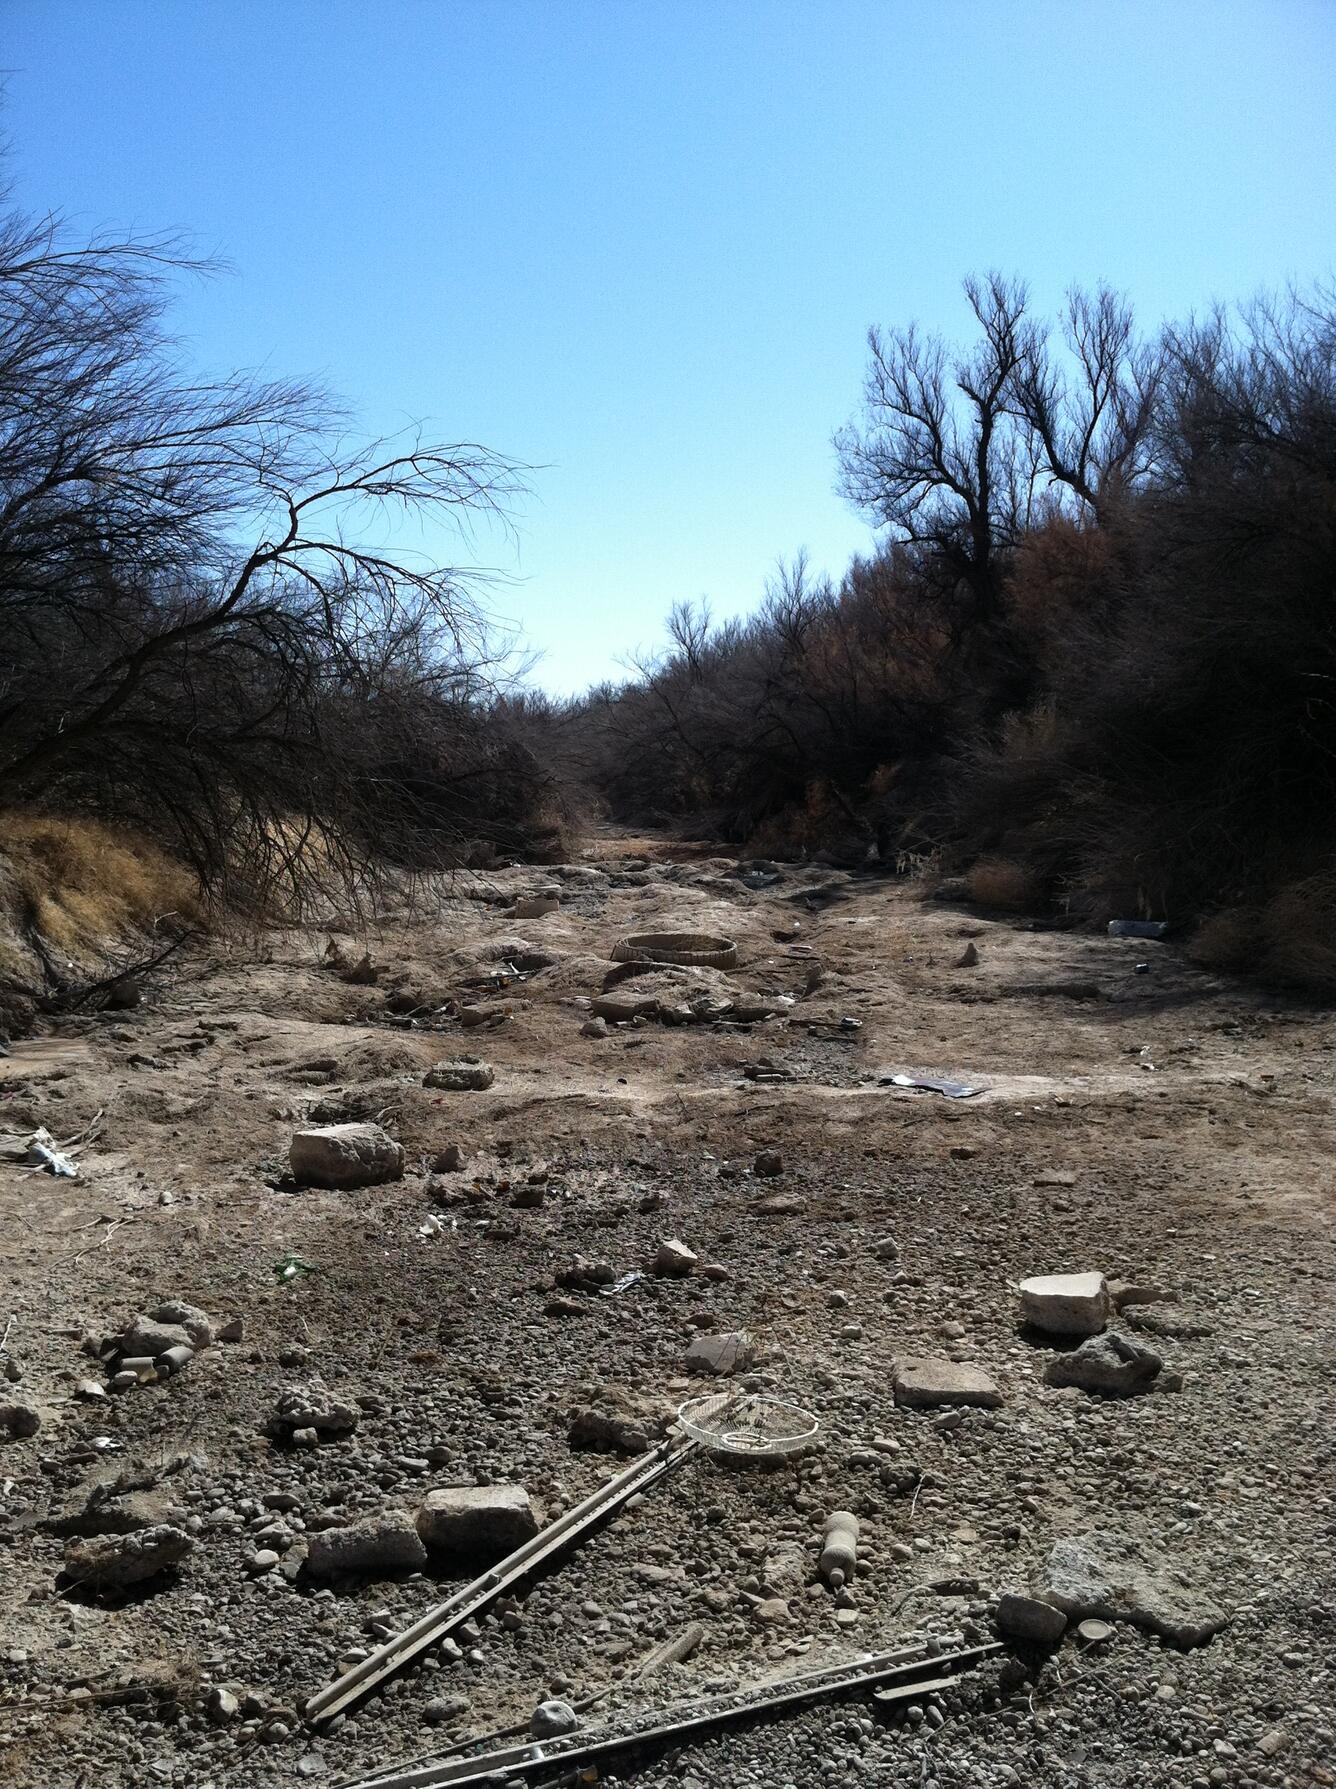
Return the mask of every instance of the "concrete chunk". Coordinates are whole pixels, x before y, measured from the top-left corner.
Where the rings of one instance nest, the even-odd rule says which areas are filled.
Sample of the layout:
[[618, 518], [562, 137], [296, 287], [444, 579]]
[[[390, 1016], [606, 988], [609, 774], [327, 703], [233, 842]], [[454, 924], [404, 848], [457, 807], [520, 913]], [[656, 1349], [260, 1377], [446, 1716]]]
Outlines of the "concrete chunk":
[[1094, 1336], [1103, 1330], [1108, 1319], [1110, 1303], [1104, 1274], [1091, 1272], [1078, 1274], [1056, 1274], [1031, 1277], [1021, 1282], [1020, 1289], [1022, 1315], [1024, 1320], [1047, 1333], [1068, 1336]]
[[447, 1091], [481, 1091], [492, 1087], [495, 1077], [491, 1065], [477, 1058], [461, 1058], [437, 1062], [424, 1076], [424, 1087]]
[[754, 1354], [752, 1338], [746, 1331], [713, 1334], [707, 1333], [698, 1334], [689, 1345], [685, 1358], [685, 1370], [693, 1376], [727, 1376], [750, 1369]]
[[1187, 1647], [1201, 1645], [1230, 1620], [1192, 1581], [1179, 1554], [1171, 1561], [1136, 1540], [1103, 1532], [1093, 1532], [1055, 1542], [1036, 1580], [1036, 1593], [1072, 1618], [1126, 1619]]
[[505, 1557], [538, 1533], [539, 1523], [526, 1488], [518, 1485], [501, 1484], [476, 1487], [447, 1487], [429, 1492], [417, 1514], [417, 1532], [430, 1550], [491, 1562]]
[[427, 1561], [427, 1553], [411, 1516], [404, 1510], [391, 1510], [342, 1527], [320, 1530], [309, 1536], [307, 1567], [314, 1577], [325, 1579], [356, 1575], [367, 1577], [421, 1568]]
[[405, 1158], [403, 1148], [375, 1123], [348, 1123], [313, 1128], [295, 1133], [290, 1146], [290, 1167], [295, 1178], [302, 1184], [331, 1188], [350, 1189], [402, 1179]]
[[1000, 1407], [1003, 1399], [993, 1380], [979, 1368], [944, 1359], [923, 1357], [897, 1357], [893, 1367], [893, 1385], [896, 1405], [912, 1408], [932, 1408], [940, 1406], [974, 1406], [991, 1409]]
[[109, 1588], [119, 1587], [146, 1580], [177, 1564], [191, 1553], [194, 1543], [189, 1533], [170, 1524], [159, 1525], [119, 1534], [106, 1534], [68, 1541], [65, 1551], [65, 1570], [72, 1579]]

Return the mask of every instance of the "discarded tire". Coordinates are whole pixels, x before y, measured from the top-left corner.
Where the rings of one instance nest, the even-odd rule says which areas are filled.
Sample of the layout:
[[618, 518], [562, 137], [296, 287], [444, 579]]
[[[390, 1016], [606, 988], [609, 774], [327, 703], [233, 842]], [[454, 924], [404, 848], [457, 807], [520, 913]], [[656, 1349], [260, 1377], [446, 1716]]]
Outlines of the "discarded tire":
[[613, 961], [622, 962], [647, 961], [674, 965], [729, 969], [737, 966], [738, 953], [735, 941], [716, 935], [686, 932], [669, 932], [630, 935], [618, 941], [612, 952]]

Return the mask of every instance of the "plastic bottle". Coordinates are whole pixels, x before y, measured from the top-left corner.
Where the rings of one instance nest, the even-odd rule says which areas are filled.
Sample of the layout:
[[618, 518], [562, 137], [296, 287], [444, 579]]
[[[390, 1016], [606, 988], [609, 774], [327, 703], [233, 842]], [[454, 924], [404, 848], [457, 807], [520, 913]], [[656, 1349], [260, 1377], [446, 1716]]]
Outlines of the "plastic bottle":
[[859, 1530], [858, 1518], [851, 1512], [837, 1509], [826, 1518], [823, 1531], [823, 1548], [819, 1563], [820, 1572], [832, 1589], [838, 1591], [854, 1575], [856, 1563], [856, 1549]]

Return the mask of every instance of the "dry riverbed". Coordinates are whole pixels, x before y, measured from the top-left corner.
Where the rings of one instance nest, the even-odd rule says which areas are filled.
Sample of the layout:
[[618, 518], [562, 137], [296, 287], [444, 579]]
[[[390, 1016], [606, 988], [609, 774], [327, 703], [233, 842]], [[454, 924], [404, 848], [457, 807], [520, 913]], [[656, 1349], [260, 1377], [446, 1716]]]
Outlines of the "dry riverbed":
[[[964, 1644], [995, 1637], [998, 1600], [1134, 1551], [1145, 1579], [1098, 1642], [1069, 1631], [1053, 1651], [1019, 1646], [946, 1691], [884, 1717], [865, 1698], [830, 1702], [602, 1766], [605, 1783], [787, 1789], [851, 1779], [930, 1785], [1336, 1785], [1333, 1440], [1333, 1016], [1204, 975], [1169, 944], [1027, 929], [886, 881], [812, 867], [746, 876], [735, 861], [618, 837], [572, 866], [474, 876], [364, 939], [300, 933], [178, 967], [135, 1008], [73, 1024], [0, 1058], [0, 1130], [77, 1137], [102, 1113], [73, 1180], [0, 1162], [0, 1707], [0, 1781], [17, 1784], [258, 1785], [352, 1780], [618, 1682], [599, 1719], [933, 1636]], [[705, 1381], [692, 1342], [741, 1334], [732, 1383], [788, 1398], [820, 1420], [820, 1444], [792, 1462], [742, 1469], [698, 1458], [465, 1635], [327, 1731], [303, 1723], [303, 1700], [471, 1574], [434, 1551], [415, 1559], [413, 1518], [433, 1489], [515, 1483], [549, 1520], [631, 1457], [572, 1444], [572, 1412], [618, 1406], [632, 1431], [652, 1436]], [[1121, 1282], [1108, 1326], [1162, 1363], [1140, 1395], [1112, 1398], [1059, 1382], [1074, 1344], [1022, 1326], [1017, 1285], [1027, 1276], [1072, 1271]], [[294, 1131], [342, 1122], [375, 1122], [403, 1146], [403, 1178], [345, 1191], [297, 1185], [287, 1165]], [[735, 938], [738, 966], [606, 983], [620, 936], [674, 929]], [[404, 1564], [338, 1571], [323, 1535], [372, 1518], [402, 1538]], [[823, 1518], [840, 1507], [859, 1516], [859, 1567], [840, 1595], [817, 1576]], [[983, 1403], [906, 1403], [915, 1358], [952, 1383], [992, 1382]], [[692, 1658], [631, 1689], [640, 1660], [695, 1621], [706, 1631]], [[490, 1087], [431, 1086], [433, 1065], [465, 1054], [492, 1065]], [[659, 1011], [599, 1027], [590, 1002], [649, 991]], [[947, 1077], [982, 1091], [959, 1101], [889, 1083], [893, 1072]], [[552, 883], [559, 909], [520, 919], [510, 904]], [[651, 1271], [667, 1239], [685, 1244], [684, 1274]], [[179, 1372], [123, 1366], [161, 1353], [185, 1347]], [[344, 979], [366, 949], [376, 980]]]

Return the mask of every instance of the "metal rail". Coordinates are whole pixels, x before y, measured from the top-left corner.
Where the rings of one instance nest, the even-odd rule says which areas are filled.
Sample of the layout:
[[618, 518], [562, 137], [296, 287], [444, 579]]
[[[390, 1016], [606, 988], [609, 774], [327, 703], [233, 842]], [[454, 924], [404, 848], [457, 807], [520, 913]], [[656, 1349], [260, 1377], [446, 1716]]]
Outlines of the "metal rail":
[[613, 1753], [674, 1739], [691, 1731], [747, 1719], [756, 1714], [900, 1677], [907, 1680], [880, 1693], [881, 1704], [934, 1692], [950, 1685], [961, 1671], [1002, 1650], [1000, 1643], [988, 1644], [939, 1655], [926, 1654], [921, 1646], [901, 1649], [853, 1664], [831, 1666], [773, 1681], [753, 1691], [733, 1692], [694, 1712], [587, 1741], [574, 1734], [550, 1742], [531, 1742], [464, 1759], [442, 1761], [403, 1771], [363, 1779], [345, 1789], [465, 1789], [469, 1785], [498, 1782], [501, 1773], [520, 1777], [534, 1771], [577, 1765]]
[[373, 1690], [537, 1568], [634, 1495], [644, 1491], [685, 1460], [699, 1444], [679, 1435], [667, 1440], [600, 1487], [487, 1572], [426, 1613], [409, 1628], [391, 1638], [332, 1683], [309, 1698], [304, 1711], [308, 1720], [318, 1724], [330, 1721]]

